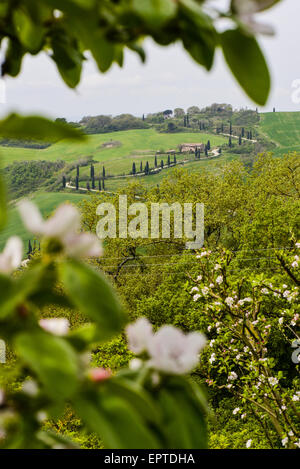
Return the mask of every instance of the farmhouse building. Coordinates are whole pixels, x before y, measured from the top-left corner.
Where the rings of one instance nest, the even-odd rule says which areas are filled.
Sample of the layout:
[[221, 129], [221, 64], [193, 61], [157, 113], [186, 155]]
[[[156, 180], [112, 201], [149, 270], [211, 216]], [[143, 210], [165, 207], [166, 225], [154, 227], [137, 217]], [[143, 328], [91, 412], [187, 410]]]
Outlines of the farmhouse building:
[[194, 154], [195, 150], [205, 151], [205, 145], [202, 143], [184, 143], [179, 146], [181, 152], [193, 152]]

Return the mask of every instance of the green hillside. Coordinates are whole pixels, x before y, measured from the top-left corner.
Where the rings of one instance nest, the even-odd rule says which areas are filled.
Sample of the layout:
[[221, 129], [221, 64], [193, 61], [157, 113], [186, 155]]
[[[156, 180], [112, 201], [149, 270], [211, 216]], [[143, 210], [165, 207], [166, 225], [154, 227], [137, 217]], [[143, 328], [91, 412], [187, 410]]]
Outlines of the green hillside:
[[202, 133], [179, 133], [175, 134], [159, 133], [153, 129], [133, 130], [94, 135], [88, 136], [86, 141], [79, 144], [76, 144], [65, 141], [59, 142], [45, 149], [40, 150], [24, 148], [4, 147], [0, 147], [0, 156], [3, 166], [6, 166], [14, 161], [19, 161], [37, 159], [53, 161], [59, 160], [63, 160], [67, 162], [73, 162], [88, 156], [92, 156], [94, 160], [108, 165], [109, 163], [114, 162], [111, 166], [111, 170], [120, 173], [131, 168], [133, 161], [138, 161], [142, 156], [145, 160], [157, 151], [176, 149], [179, 144], [184, 143], [206, 143], [209, 139], [212, 146], [217, 146], [226, 142], [229, 140], [225, 137]]
[[274, 112], [261, 114], [260, 128], [263, 134], [275, 143], [278, 147], [275, 153], [279, 155], [286, 153], [288, 151], [298, 151], [300, 148], [300, 112]]
[[[86, 195], [77, 194], [77, 193], [72, 194], [68, 193], [39, 193], [31, 199], [36, 203], [44, 216], [48, 215], [60, 204], [66, 201], [71, 202], [75, 204], [79, 203]], [[7, 239], [11, 236], [15, 235], [19, 236], [23, 239], [26, 249], [28, 239], [32, 239], [34, 237], [32, 235], [28, 235], [28, 233], [24, 227], [20, 219], [17, 209], [14, 207], [9, 210], [8, 215], [8, 222], [4, 230], [0, 232], [0, 251], [1, 251]]]

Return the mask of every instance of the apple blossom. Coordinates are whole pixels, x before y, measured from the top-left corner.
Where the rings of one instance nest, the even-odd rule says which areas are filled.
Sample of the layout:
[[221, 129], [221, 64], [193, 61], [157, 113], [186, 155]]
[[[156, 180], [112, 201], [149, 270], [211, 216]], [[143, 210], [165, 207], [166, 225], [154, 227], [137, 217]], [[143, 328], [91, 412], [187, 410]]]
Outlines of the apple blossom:
[[190, 372], [197, 364], [199, 359], [198, 356], [200, 351], [204, 346], [206, 342], [206, 339], [204, 335], [197, 332], [186, 334], [173, 326], [163, 326], [159, 331], [154, 334], [148, 344], [148, 350], [150, 357], [149, 365], [157, 370], [173, 374], [184, 374]]
[[257, 12], [275, 2], [272, 0], [265, 0], [264, 4], [259, 3], [254, 0], [234, 0], [234, 7], [239, 19], [246, 27], [251, 34], [255, 34], [274, 35], [274, 30], [272, 26], [264, 23], [260, 23], [255, 20], [254, 15]]
[[19, 267], [20, 267], [22, 259], [23, 251], [23, 244], [22, 240], [18, 237], [14, 236], [14, 237], [9, 238], [3, 251], [0, 255], [0, 273], [9, 274]]
[[69, 331], [70, 324], [68, 320], [64, 318], [51, 318], [47, 319], [41, 319], [39, 322], [40, 327], [54, 335], [61, 336], [62, 336], [66, 335]]
[[48, 239], [54, 239], [60, 242], [66, 254], [71, 257], [99, 257], [102, 253], [102, 249], [100, 241], [94, 234], [88, 233], [80, 233], [80, 213], [77, 208], [69, 204], [63, 204], [59, 206], [52, 217], [44, 221], [40, 212], [36, 205], [28, 200], [24, 200], [19, 203], [19, 211], [24, 224], [27, 229], [35, 235], [44, 237]]
[[252, 444], [252, 440], [250, 438], [246, 443], [246, 448], [250, 448]]
[[150, 340], [153, 335], [153, 331], [151, 323], [145, 318], [139, 318], [136, 322], [127, 326], [126, 331], [127, 336], [129, 345], [129, 349], [136, 354], [140, 354], [147, 350], [148, 346]]

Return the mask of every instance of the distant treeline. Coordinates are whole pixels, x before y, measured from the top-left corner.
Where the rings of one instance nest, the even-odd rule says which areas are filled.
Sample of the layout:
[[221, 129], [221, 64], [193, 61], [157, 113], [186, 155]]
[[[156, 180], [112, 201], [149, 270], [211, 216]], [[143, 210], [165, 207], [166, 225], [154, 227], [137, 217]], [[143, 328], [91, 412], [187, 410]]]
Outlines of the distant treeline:
[[122, 131], [134, 129], [145, 129], [150, 127], [142, 118], [138, 118], [130, 114], [123, 114], [118, 116], [114, 117], [102, 115], [91, 117], [85, 117], [79, 122], [84, 131], [88, 134], [107, 133], [117, 131]]
[[0, 145], [2, 146], [15, 147], [23, 148], [36, 149], [43, 149], [48, 148], [51, 144], [52, 143], [43, 142], [39, 142], [31, 140], [19, 140], [6, 138], [2, 138], [1, 140], [0, 138]]

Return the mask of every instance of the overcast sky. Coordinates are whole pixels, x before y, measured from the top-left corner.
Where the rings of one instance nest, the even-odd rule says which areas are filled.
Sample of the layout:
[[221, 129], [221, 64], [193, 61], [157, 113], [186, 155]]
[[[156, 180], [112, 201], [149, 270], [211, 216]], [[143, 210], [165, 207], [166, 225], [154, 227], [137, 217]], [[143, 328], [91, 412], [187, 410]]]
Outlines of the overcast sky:
[[[6, 104], [0, 104], [0, 115], [17, 110], [24, 113], [42, 113], [52, 117], [66, 117], [73, 120], [78, 120], [85, 115], [133, 113], [139, 115], [177, 107], [187, 108], [192, 105], [205, 106], [215, 102], [229, 102], [235, 107], [255, 107], [240, 89], [226, 67], [219, 53], [213, 69], [209, 74], [194, 62], [179, 44], [162, 48], [148, 40], [146, 47], [148, 58], [145, 66], [132, 52], [126, 52], [125, 67], [121, 69], [114, 65], [110, 72], [104, 75], [100, 75], [91, 59], [85, 63], [82, 83], [76, 91], [70, 90], [65, 86], [58, 74], [53, 63], [44, 54], [34, 58], [29, 56], [25, 60], [21, 75], [16, 79], [6, 79]], [[276, 32], [276, 37], [261, 37], [260, 41], [269, 63], [273, 80], [272, 93], [265, 110], [271, 110], [273, 106], [282, 111], [300, 111], [300, 105], [293, 102], [291, 98], [293, 81], [300, 78], [299, 46], [300, 42], [300, 0], [283, 0], [278, 6], [258, 16], [259, 20], [274, 25]]]

